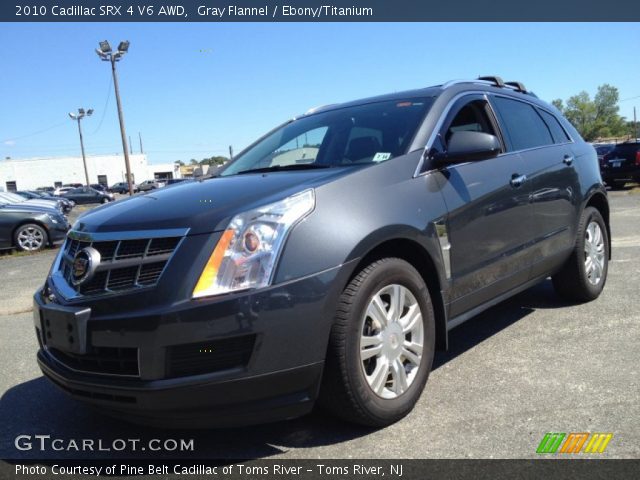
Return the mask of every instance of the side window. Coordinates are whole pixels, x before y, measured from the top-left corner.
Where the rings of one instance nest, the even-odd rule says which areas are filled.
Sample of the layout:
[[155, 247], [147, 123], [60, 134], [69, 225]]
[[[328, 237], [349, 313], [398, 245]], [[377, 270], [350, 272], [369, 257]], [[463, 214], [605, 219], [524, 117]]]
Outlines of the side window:
[[549, 129], [540, 116], [533, 107], [527, 103], [501, 97], [494, 97], [493, 102], [511, 143], [512, 150], [520, 150], [554, 144], [554, 142]]
[[483, 100], [474, 100], [463, 106], [455, 115], [448, 126], [444, 134], [444, 141], [448, 144], [452, 134], [458, 131], [473, 131], [487, 133], [492, 135], [496, 135], [495, 131], [486, 111], [486, 102]]
[[568, 135], [555, 116], [550, 113], [540, 109], [538, 111], [542, 117], [544, 121], [548, 127], [553, 137], [554, 143], [565, 143], [570, 141]]

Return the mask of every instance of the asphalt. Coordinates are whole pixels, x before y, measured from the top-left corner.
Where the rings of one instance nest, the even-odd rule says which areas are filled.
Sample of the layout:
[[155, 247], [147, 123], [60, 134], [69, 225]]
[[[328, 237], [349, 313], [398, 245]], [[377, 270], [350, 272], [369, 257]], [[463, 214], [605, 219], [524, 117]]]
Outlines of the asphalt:
[[[536, 458], [535, 450], [546, 432], [610, 432], [614, 434], [605, 453], [598, 458], [640, 458], [640, 263], [640, 194], [627, 192], [611, 192], [613, 252], [607, 284], [600, 298], [588, 304], [570, 305], [557, 298], [549, 280], [477, 316], [450, 333], [450, 351], [436, 355], [434, 370], [415, 410], [403, 420], [387, 428], [375, 430], [345, 424], [319, 412], [292, 421], [241, 429], [197, 431], [165, 431], [135, 426], [105, 417], [65, 396], [41, 376], [35, 361], [36, 343], [29, 309], [31, 294], [45, 276], [55, 252], [51, 251], [28, 257], [0, 257], [0, 426], [0, 458], [102, 458], [117, 455], [112, 453], [22, 452], [13, 447], [17, 435], [49, 434], [61, 439], [166, 438], [195, 439], [194, 458], [354, 458]], [[152, 458], [149, 452], [128, 452], [128, 456]]]

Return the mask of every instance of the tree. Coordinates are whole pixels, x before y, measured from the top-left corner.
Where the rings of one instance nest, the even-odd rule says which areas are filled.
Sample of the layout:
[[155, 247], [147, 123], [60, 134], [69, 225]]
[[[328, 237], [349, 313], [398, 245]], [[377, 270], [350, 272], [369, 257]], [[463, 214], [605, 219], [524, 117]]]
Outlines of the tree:
[[191, 159], [190, 161], [190, 165], [199, 165], [199, 162], [195, 159]]
[[182, 160], [178, 160], [174, 162], [176, 164], [180, 166], [185, 166], [185, 164]]
[[564, 105], [562, 100], [557, 99], [552, 102], [575, 127], [586, 141], [592, 141], [598, 138], [607, 137], [622, 136], [629, 133], [625, 119], [619, 115], [619, 96], [618, 89], [608, 84], [604, 84], [599, 86], [593, 101], [587, 92], [583, 91], [569, 98]]

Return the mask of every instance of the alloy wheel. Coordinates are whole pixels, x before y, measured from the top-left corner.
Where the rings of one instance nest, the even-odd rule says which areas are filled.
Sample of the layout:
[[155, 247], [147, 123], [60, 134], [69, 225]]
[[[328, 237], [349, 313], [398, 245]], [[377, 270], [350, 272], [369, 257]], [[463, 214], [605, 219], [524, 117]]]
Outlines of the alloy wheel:
[[585, 271], [588, 281], [593, 285], [599, 284], [603, 276], [605, 260], [605, 252], [604, 237], [600, 226], [596, 221], [591, 221], [587, 227], [585, 235], [584, 249], [585, 259]]
[[367, 382], [375, 394], [386, 399], [394, 399], [406, 392], [414, 380], [421, 365], [424, 340], [424, 326], [420, 307], [416, 299], [409, 289], [401, 285], [391, 284], [379, 290], [370, 300], [362, 320], [362, 331], [360, 341], [360, 359]]
[[35, 227], [30, 226], [20, 230], [17, 236], [18, 243], [21, 249], [28, 251], [34, 251], [38, 250], [43, 247], [44, 237], [42, 231]]

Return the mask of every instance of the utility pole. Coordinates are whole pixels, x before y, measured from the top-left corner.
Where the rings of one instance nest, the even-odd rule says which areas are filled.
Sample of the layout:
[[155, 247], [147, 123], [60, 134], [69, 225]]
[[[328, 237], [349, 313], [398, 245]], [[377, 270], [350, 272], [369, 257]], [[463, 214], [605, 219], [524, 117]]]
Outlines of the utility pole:
[[129, 138], [129, 148], [130, 154], [133, 154], [132, 144], [130, 135]]
[[116, 64], [128, 51], [129, 45], [129, 41], [123, 41], [119, 44], [116, 52], [113, 52], [107, 40], [99, 42], [99, 48], [95, 51], [103, 61], [109, 61], [111, 65], [114, 86], [118, 113], [119, 122], [125, 162], [128, 187], [130, 196], [133, 196], [133, 185], [131, 176], [131, 172], [129, 156], [129, 148], [128, 148], [120, 95], [119, 90], [119, 86], [116, 68]]
[[79, 135], [82, 155], [84, 168], [85, 177], [85, 181], [86, 186], [90, 186], [90, 182], [88, 174], [85, 151], [83, 141], [83, 136], [81, 126], [81, 120], [86, 116], [91, 116], [93, 112], [93, 108], [85, 112], [84, 108], [79, 108], [77, 113], [69, 113], [69, 116], [72, 120], [77, 121]]
[[139, 140], [140, 150], [140, 154], [143, 154], [144, 153], [143, 150], [141, 134], [139, 131]]
[[233, 160], [233, 148], [230, 144], [229, 149], [230, 160]]

